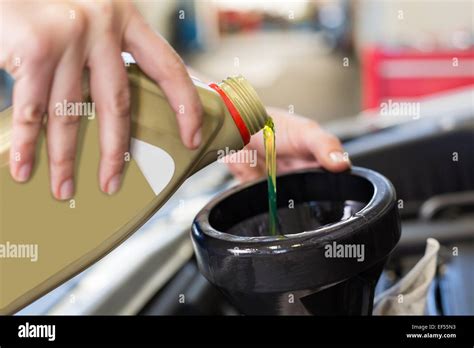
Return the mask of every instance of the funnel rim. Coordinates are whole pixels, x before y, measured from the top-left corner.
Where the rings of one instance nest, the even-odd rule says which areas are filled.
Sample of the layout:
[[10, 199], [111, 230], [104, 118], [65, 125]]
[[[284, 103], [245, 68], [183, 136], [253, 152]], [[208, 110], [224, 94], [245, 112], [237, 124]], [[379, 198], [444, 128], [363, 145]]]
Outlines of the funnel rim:
[[[308, 240], [315, 243], [322, 237], [333, 239], [337, 239], [343, 234], [347, 234], [350, 226], [355, 233], [361, 225], [366, 223], [368, 219], [374, 221], [383, 216], [385, 212], [390, 209], [396, 200], [395, 189], [389, 180], [381, 174], [369, 169], [355, 166], [349, 170], [342, 173], [334, 173], [334, 175], [353, 175], [367, 180], [373, 186], [373, 194], [369, 201], [353, 216], [348, 219], [325, 225], [314, 230], [304, 231], [292, 234], [273, 236], [259, 236], [251, 237], [234, 235], [229, 233], [218, 230], [211, 225], [209, 218], [211, 211], [219, 204], [231, 196], [241, 191], [266, 181], [266, 178], [255, 180], [232, 188], [214, 197], [197, 215], [193, 222], [192, 231], [193, 237], [198, 237], [218, 240], [225, 243], [250, 245], [254, 246], [258, 244], [270, 245], [274, 243], [279, 245], [286, 244], [292, 244], [298, 240], [305, 240], [307, 245]], [[329, 173], [321, 168], [315, 168], [313, 169], [304, 169], [290, 172], [278, 176], [279, 178], [296, 175], [316, 173]]]

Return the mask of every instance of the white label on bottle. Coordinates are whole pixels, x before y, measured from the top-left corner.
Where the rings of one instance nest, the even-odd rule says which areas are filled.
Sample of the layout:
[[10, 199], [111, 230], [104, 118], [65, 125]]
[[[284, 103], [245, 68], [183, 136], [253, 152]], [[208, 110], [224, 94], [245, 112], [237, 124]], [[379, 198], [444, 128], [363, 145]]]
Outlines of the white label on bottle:
[[214, 89], [213, 89], [203, 82], [197, 78], [192, 76], [191, 77], [192, 81], [194, 85], [202, 88], [205, 89], [215, 92]]
[[131, 140], [131, 153], [139, 168], [154, 192], [156, 196], [164, 189], [171, 180], [174, 174], [175, 168], [175, 164], [173, 159], [167, 152], [160, 148], [140, 140], [133, 138]]

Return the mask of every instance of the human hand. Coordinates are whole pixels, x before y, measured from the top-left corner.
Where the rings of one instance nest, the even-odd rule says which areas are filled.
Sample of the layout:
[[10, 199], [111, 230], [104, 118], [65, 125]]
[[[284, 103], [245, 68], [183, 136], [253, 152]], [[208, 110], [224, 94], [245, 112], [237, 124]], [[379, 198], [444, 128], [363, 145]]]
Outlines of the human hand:
[[193, 84], [181, 59], [168, 43], [150, 29], [131, 2], [119, 1], [64, 1], [53, 0], [31, 1], [1, 1], [2, 10], [0, 68], [6, 69], [15, 79], [13, 95], [13, 114], [10, 159], [10, 173], [17, 182], [28, 181], [33, 167], [37, 140], [44, 123], [43, 116], [48, 113], [46, 126], [51, 188], [53, 195], [58, 199], [70, 199], [74, 193], [74, 167], [80, 115], [58, 117], [55, 108], [56, 103], [82, 102], [82, 78], [85, 67], [89, 70], [91, 95], [99, 120], [101, 157], [99, 171], [100, 188], [111, 195], [119, 189], [124, 165], [124, 155], [128, 150], [130, 134], [130, 97], [127, 75], [121, 55], [122, 51], [130, 52], [142, 70], [162, 88], [177, 116], [183, 143], [189, 148], [196, 148], [201, 140], [201, 104]]
[[[351, 164], [338, 138], [322, 129], [315, 121], [296, 115], [291, 115], [283, 110], [272, 108], [267, 108], [268, 114], [271, 115], [275, 125], [277, 164], [277, 170], [279, 174], [293, 170], [321, 166], [328, 170], [335, 172], [343, 171], [349, 168]], [[262, 130], [252, 137], [249, 143], [243, 150], [257, 152], [256, 162], [252, 166], [247, 163], [234, 163], [237, 161], [227, 160], [228, 167], [237, 179], [242, 182], [250, 181], [266, 175], [265, 168], [265, 153]]]

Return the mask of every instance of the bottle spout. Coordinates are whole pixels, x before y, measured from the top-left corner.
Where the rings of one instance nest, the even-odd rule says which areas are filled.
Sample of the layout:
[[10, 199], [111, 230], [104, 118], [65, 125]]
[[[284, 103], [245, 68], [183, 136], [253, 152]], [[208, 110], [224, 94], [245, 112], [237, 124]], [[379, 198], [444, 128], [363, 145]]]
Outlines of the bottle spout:
[[[237, 76], [229, 77], [217, 85], [211, 85], [225, 100], [227, 97], [232, 105], [227, 105], [229, 109], [233, 107], [238, 115], [232, 115], [244, 138], [244, 142], [247, 143], [249, 139], [245, 139], [261, 130], [264, 126], [268, 118], [268, 115], [265, 108], [253, 87], [250, 84], [244, 77], [239, 75]], [[243, 127], [247, 128], [244, 130], [240, 129]]]

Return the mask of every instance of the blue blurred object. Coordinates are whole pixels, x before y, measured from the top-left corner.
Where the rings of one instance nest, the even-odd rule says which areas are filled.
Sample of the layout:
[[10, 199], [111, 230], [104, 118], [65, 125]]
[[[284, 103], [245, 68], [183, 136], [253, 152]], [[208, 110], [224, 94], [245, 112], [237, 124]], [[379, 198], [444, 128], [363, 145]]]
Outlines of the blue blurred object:
[[13, 80], [9, 74], [5, 71], [1, 69], [0, 70], [0, 110], [2, 110], [11, 105], [12, 91], [13, 84]]
[[171, 24], [174, 29], [174, 36], [172, 39], [173, 46], [181, 53], [202, 49], [203, 44], [198, 35], [198, 26], [196, 14], [196, 10], [194, 2], [183, 0], [177, 2], [175, 14], [174, 12], [174, 20]]

